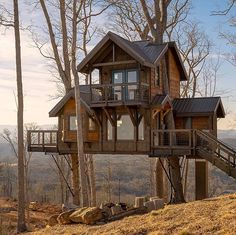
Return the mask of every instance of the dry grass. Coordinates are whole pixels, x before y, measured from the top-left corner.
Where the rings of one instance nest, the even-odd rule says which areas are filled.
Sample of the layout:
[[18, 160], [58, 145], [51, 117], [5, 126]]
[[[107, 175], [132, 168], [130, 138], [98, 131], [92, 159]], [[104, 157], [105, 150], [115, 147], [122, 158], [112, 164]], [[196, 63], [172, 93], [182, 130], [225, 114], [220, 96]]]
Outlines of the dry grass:
[[206, 200], [177, 205], [172, 205], [166, 206], [163, 210], [155, 211], [146, 215], [129, 217], [122, 220], [98, 226], [89, 226], [77, 224], [71, 225], [49, 227], [32, 233], [31, 234], [37, 235], [58, 234], [73, 235], [77, 234], [84, 235], [99, 235], [103, 234], [112, 235], [142, 235], [147, 234], [151, 235], [168, 234], [188, 235], [193, 234], [229, 234], [236, 235], [236, 194]]

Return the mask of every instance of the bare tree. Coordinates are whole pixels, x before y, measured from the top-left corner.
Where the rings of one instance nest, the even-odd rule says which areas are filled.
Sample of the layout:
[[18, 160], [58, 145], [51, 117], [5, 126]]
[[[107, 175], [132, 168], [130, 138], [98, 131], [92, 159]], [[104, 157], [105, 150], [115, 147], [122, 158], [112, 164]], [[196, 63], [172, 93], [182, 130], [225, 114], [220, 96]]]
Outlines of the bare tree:
[[[225, 9], [212, 11], [212, 15], [215, 16], [222, 16], [227, 17], [227, 22], [231, 29], [234, 29], [236, 26], [236, 18], [235, 11], [232, 11], [235, 9], [236, 5], [236, 0], [228, 0], [226, 4]], [[219, 33], [220, 37], [226, 40], [226, 42], [234, 48], [235, 48], [236, 44], [236, 37], [235, 30], [230, 30], [232, 31], [226, 30], [221, 30]], [[235, 51], [234, 51], [230, 53], [226, 53], [225, 56], [226, 60], [234, 66], [236, 66], [236, 55]]]
[[17, 137], [18, 143], [18, 211], [17, 230], [18, 232], [22, 232], [26, 231], [25, 216], [25, 183], [24, 160], [24, 127], [23, 114], [24, 110], [23, 99], [23, 89], [22, 80], [21, 57], [21, 51], [20, 36], [19, 21], [19, 17], [18, 0], [13, 0], [14, 8], [14, 24], [15, 40], [16, 62], [16, 67], [17, 89], [17, 102], [18, 106], [17, 113], [17, 131], [18, 139]]

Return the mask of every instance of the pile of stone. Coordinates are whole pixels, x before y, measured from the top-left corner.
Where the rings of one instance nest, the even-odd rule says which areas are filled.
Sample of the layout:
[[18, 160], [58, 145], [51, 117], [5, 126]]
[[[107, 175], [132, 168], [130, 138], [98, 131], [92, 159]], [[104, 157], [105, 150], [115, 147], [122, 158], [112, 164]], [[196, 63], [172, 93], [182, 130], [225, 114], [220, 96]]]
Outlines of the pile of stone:
[[100, 224], [104, 224], [108, 222], [124, 218], [125, 217], [133, 215], [144, 214], [154, 210], [160, 209], [164, 207], [164, 203], [163, 199], [156, 198], [154, 197], [147, 201], [144, 197], [135, 197], [135, 203], [134, 207], [129, 207], [124, 203], [115, 204], [111, 203], [101, 204], [100, 208], [96, 207], [87, 207], [79, 208], [67, 209], [63, 207], [64, 211], [60, 214], [54, 215], [49, 218], [48, 225], [53, 226], [57, 224], [57, 223], [66, 225], [64, 224], [80, 223], [89, 225]]

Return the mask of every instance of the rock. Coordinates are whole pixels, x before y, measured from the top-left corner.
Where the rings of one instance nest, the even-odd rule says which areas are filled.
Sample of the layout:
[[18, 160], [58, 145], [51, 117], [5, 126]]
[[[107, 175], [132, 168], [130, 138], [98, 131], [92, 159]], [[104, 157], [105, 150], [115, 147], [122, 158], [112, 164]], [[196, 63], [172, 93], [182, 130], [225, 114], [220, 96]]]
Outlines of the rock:
[[150, 211], [155, 210], [155, 206], [154, 201], [147, 201], [149, 202], [144, 202], [144, 206], [147, 207], [148, 212], [152, 212]]
[[135, 206], [133, 207], [138, 208], [144, 206], [144, 202], [146, 201], [144, 197], [136, 197], [135, 200]]
[[118, 204], [122, 209], [123, 210], [127, 210], [127, 204], [125, 203], [118, 203]]
[[150, 197], [150, 201], [153, 201], [157, 199], [161, 199], [157, 196], [153, 196], [155, 197]]
[[70, 219], [75, 223], [83, 223], [82, 213], [89, 208], [87, 207], [82, 207], [84, 208], [80, 208], [76, 210], [70, 215]]
[[153, 201], [155, 206], [155, 210], [161, 209], [164, 208], [164, 200], [162, 199], [154, 199]]
[[109, 218], [112, 214], [112, 212], [111, 208], [107, 207], [104, 206], [102, 210], [103, 218], [105, 219]]
[[74, 222], [78, 223], [82, 223], [90, 225], [94, 224], [102, 219], [103, 219], [102, 209], [95, 207], [87, 207], [89, 208], [84, 207], [77, 210], [70, 215], [70, 219]]
[[30, 202], [29, 205], [29, 209], [33, 211], [36, 211], [38, 208], [38, 202]]
[[68, 224], [72, 223], [72, 220], [70, 219], [70, 215], [76, 210], [72, 209], [74, 210], [65, 211], [67, 212], [62, 212], [57, 218], [58, 223], [61, 224]]
[[59, 214], [54, 214], [56, 215], [52, 215], [48, 220], [48, 224], [46, 225], [52, 226], [56, 226], [54, 225], [58, 224], [57, 217], [58, 219]]
[[102, 203], [101, 202], [100, 209], [103, 209], [104, 207], [108, 208], [106, 207], [110, 208], [116, 205], [113, 203], [104, 203], [106, 204]]
[[121, 213], [124, 212], [121, 207], [120, 205], [116, 205], [111, 208], [112, 215], [116, 215]]

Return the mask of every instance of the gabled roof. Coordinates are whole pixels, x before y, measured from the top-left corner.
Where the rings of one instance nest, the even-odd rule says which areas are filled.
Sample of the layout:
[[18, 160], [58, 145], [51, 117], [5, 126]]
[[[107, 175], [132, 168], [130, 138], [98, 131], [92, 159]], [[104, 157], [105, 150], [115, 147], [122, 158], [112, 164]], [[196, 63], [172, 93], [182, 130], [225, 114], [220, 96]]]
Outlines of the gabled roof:
[[[66, 103], [71, 99], [75, 99], [75, 95], [74, 88], [73, 88], [57, 103], [49, 113], [49, 117], [54, 117], [58, 116], [59, 113]], [[80, 89], [81, 101], [82, 105], [90, 112], [89, 103], [90, 105], [90, 87], [87, 85], [80, 85]]]
[[152, 99], [151, 104], [151, 106], [156, 108], [160, 108], [162, 109], [167, 105], [165, 104], [169, 104], [170, 107], [172, 107], [172, 106], [171, 102], [172, 104], [170, 97], [167, 95], [157, 95]]
[[138, 62], [143, 65], [149, 67], [155, 67], [155, 65], [159, 63], [159, 61], [169, 48], [173, 51], [177, 64], [180, 66], [181, 76], [180, 80], [187, 80], [187, 75], [177, 48], [175, 43], [171, 42], [160, 44], [154, 43], [150, 41], [146, 40], [140, 41], [134, 41], [132, 42], [127, 40], [112, 32], [108, 32], [106, 35], [93, 49], [82, 61], [77, 68], [79, 72], [87, 72], [86, 67], [95, 55], [110, 41], [117, 45], [128, 54]]
[[173, 108], [176, 113], [176, 116], [198, 116], [211, 115], [215, 114], [220, 118], [224, 118], [225, 116], [225, 112], [220, 97], [201, 97], [197, 98], [178, 98], [173, 100]]

